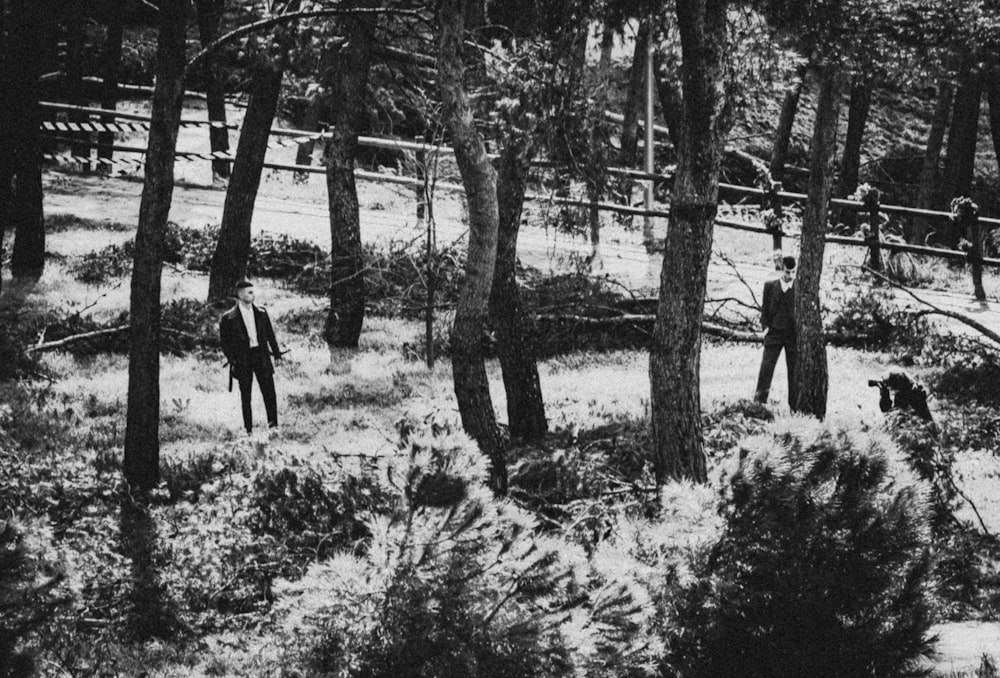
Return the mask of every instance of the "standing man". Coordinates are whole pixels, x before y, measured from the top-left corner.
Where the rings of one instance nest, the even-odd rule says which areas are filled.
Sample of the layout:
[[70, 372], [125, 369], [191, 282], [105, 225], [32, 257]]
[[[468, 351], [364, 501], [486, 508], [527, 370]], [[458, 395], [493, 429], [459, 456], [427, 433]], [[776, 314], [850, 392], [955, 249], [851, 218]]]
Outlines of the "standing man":
[[277, 427], [277, 409], [271, 355], [280, 362], [281, 355], [269, 317], [265, 310], [254, 305], [254, 287], [250, 281], [241, 281], [235, 285], [235, 294], [238, 301], [237, 305], [222, 316], [220, 324], [220, 335], [221, 347], [230, 365], [230, 390], [234, 377], [238, 383], [240, 391], [244, 426], [247, 433], [251, 432], [253, 423], [251, 405], [252, 382], [255, 375], [264, 400], [269, 428]]
[[796, 259], [792, 256], [781, 257], [782, 271], [779, 279], [769, 281], [764, 284], [761, 322], [764, 332], [764, 352], [756, 388], [755, 401], [761, 403], [767, 402], [774, 371], [780, 353], [784, 350], [788, 381], [789, 404], [794, 410], [795, 404], [795, 371], [797, 356], [795, 321], [794, 280], [796, 269]]

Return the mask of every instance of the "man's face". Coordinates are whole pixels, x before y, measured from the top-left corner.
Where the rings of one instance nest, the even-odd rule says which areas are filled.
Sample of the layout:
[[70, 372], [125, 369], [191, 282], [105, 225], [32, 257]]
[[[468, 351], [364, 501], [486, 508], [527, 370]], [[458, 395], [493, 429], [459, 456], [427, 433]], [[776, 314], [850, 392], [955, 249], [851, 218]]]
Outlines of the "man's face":
[[796, 270], [794, 267], [790, 269], [788, 268], [783, 268], [781, 278], [784, 282], [788, 283], [792, 281], [795, 276]]
[[245, 304], [252, 304], [254, 300], [254, 287], [252, 286], [242, 288], [237, 291], [237, 297], [239, 301]]

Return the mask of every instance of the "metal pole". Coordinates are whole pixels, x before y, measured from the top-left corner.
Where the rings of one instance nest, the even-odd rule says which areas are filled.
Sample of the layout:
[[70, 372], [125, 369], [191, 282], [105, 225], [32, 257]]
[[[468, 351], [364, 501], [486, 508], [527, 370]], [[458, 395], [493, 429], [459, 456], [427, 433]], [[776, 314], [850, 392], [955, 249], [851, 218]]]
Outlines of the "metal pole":
[[[653, 26], [652, 17], [649, 17], [650, 27], [646, 48], [645, 73], [646, 89], [644, 135], [644, 168], [647, 173], [653, 173], [654, 169], [654, 95], [655, 89], [653, 57], [654, 53]], [[643, 238], [647, 251], [653, 251], [655, 238], [653, 230], [653, 218], [648, 215], [644, 217]], [[645, 183], [645, 209], [652, 211], [654, 204], [654, 182], [648, 178]]]

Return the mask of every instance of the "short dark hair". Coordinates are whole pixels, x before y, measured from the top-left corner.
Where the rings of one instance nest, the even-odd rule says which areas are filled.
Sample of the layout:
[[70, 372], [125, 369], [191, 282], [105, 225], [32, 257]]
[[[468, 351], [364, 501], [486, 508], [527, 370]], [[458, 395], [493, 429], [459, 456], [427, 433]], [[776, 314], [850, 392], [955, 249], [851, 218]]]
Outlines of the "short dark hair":
[[241, 280], [235, 284], [234, 289], [237, 294], [241, 290], [250, 287], [254, 287], [253, 283], [247, 280]]
[[782, 259], [782, 265], [784, 269], [788, 270], [792, 270], [796, 268], [796, 258], [793, 256], [783, 256]]

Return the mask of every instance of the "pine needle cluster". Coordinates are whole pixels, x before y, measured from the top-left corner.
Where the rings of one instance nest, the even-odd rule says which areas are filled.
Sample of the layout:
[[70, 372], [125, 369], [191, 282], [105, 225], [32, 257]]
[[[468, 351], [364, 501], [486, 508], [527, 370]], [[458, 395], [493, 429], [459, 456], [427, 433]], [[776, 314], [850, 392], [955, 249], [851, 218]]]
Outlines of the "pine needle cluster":
[[650, 607], [640, 588], [604, 576], [592, 567], [582, 549], [540, 532], [532, 515], [509, 502], [495, 499], [486, 487], [487, 470], [482, 456], [466, 438], [447, 432], [435, 434], [405, 433], [406, 457], [387, 476], [399, 491], [400, 509], [391, 515], [370, 516], [367, 523], [372, 536], [364, 555], [342, 553], [311, 567], [303, 579], [279, 589], [279, 606], [285, 608], [287, 633], [301, 639], [303, 633], [313, 637], [309, 673], [366, 678], [508, 677], [512, 678], [605, 675], [641, 658], [628, 652], [628, 638], [643, 626]]
[[676, 623], [686, 631], [671, 639], [670, 668], [691, 677], [744, 676], [779, 677], [906, 676], [918, 658], [929, 651], [927, 633], [932, 621], [934, 580], [930, 538], [927, 486], [914, 475], [886, 435], [832, 428], [800, 417], [778, 421], [771, 433], [748, 439], [741, 450], [742, 463], [723, 502], [724, 531], [678, 608]]

